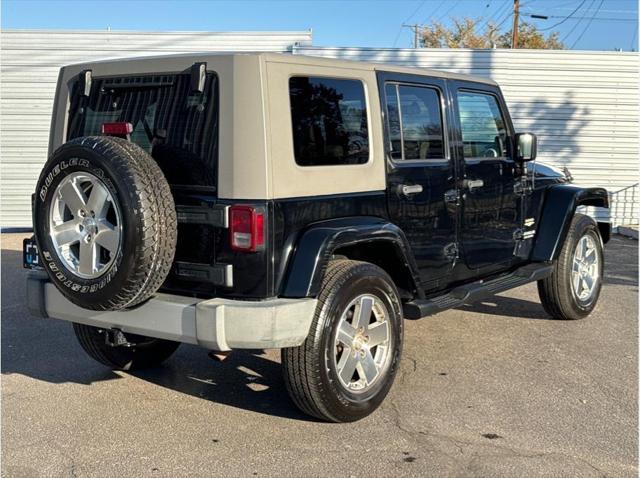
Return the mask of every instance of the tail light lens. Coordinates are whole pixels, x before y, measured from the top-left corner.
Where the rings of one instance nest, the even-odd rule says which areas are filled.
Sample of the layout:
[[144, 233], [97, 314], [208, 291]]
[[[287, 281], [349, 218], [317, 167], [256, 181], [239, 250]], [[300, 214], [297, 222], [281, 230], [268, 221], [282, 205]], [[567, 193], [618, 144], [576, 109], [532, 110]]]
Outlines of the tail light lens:
[[234, 205], [229, 209], [230, 237], [230, 243], [233, 250], [245, 252], [253, 252], [264, 248], [264, 211], [250, 206], [240, 205]]
[[106, 122], [101, 125], [101, 133], [105, 135], [121, 136], [124, 137], [132, 133], [133, 131], [133, 124], [126, 122]]

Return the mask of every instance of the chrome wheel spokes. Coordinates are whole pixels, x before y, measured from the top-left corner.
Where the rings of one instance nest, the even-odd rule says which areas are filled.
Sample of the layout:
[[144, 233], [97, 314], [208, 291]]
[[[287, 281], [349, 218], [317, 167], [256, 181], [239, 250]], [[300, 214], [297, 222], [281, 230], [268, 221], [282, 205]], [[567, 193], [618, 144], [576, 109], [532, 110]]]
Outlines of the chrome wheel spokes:
[[382, 301], [374, 295], [365, 294], [358, 297], [351, 302], [341, 316], [336, 333], [334, 347], [334, 357], [337, 374], [342, 385], [352, 391], [361, 392], [367, 390], [387, 368], [390, 355], [390, 339], [391, 333], [389, 315], [387, 310]]
[[599, 265], [599, 256], [595, 240], [589, 234], [581, 237], [576, 246], [572, 263], [571, 278], [571, 282], [574, 292], [579, 300], [586, 301], [590, 299], [596, 289], [600, 274]]
[[55, 190], [49, 217], [49, 230], [55, 250], [59, 258], [72, 273], [87, 280], [101, 276], [114, 261], [120, 246], [122, 227], [121, 214], [104, 182], [92, 174], [85, 172], [75, 172], [64, 178]]

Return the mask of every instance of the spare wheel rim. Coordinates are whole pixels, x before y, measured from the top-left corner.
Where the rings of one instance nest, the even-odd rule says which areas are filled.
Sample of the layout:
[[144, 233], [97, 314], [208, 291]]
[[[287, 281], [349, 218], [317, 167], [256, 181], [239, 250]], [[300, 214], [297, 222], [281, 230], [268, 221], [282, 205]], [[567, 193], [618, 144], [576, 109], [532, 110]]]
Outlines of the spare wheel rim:
[[121, 246], [122, 232], [122, 216], [118, 205], [104, 182], [93, 174], [83, 171], [72, 173], [64, 178], [57, 187], [53, 195], [49, 213], [49, 234], [57, 256], [70, 272], [83, 279], [96, 279], [105, 273], [116, 259]]

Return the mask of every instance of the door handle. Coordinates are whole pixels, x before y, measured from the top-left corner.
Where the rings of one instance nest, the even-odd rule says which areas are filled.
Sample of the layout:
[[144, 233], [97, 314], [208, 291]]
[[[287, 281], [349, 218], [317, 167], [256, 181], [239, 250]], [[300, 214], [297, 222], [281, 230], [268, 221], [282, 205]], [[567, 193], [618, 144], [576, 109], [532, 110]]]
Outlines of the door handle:
[[416, 185], [399, 185], [398, 189], [401, 194], [408, 197], [409, 196], [420, 193], [423, 191], [423, 186], [418, 184]]
[[471, 179], [464, 179], [462, 184], [463, 188], [467, 189], [471, 191], [474, 189], [480, 188], [484, 186], [484, 181], [481, 179], [469, 180]]

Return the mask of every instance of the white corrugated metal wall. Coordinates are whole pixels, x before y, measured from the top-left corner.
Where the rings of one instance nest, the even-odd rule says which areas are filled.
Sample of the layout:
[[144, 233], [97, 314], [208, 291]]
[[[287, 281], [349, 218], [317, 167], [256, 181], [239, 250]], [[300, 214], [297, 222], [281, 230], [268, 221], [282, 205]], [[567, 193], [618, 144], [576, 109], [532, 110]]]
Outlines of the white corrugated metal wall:
[[5, 30], [0, 33], [0, 88], [1, 99], [0, 106], [0, 226], [4, 228], [31, 227], [30, 197], [43, 164], [46, 159], [51, 111], [59, 67], [65, 64], [105, 58], [210, 51], [290, 51], [295, 44], [311, 45], [311, 32], [234, 32], [226, 33], [204, 32], [165, 32], [161, 33], [98, 31], [37, 31]]
[[[604, 186], [612, 193], [638, 183], [639, 147], [639, 53], [529, 50], [402, 49], [335, 48], [306, 46], [294, 49], [293, 53], [430, 68], [489, 77], [500, 83], [516, 127], [520, 131], [534, 132], [539, 138], [539, 159], [559, 167], [568, 166], [577, 183], [587, 186]], [[618, 201], [612, 210], [615, 223], [638, 224], [638, 197], [637, 187], [613, 196]]]
[[[638, 53], [517, 50], [377, 49], [311, 47], [311, 32], [220, 33], [200, 32], [168, 32], [162, 33], [87, 31], [1, 31], [1, 53], [0, 153], [1, 201], [0, 227], [30, 227], [29, 198], [46, 155], [51, 109], [58, 69], [61, 65], [90, 59], [201, 51], [290, 51], [295, 53], [427, 67], [491, 77], [501, 84], [517, 129], [537, 133], [540, 140], [539, 159], [558, 166], [568, 166], [579, 183], [587, 185], [603, 185], [613, 192], [638, 182], [639, 127], [638, 120]], [[621, 194], [614, 210], [619, 223], [638, 223], [637, 194], [629, 190]]]

